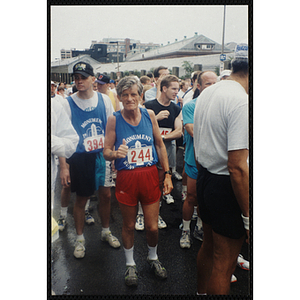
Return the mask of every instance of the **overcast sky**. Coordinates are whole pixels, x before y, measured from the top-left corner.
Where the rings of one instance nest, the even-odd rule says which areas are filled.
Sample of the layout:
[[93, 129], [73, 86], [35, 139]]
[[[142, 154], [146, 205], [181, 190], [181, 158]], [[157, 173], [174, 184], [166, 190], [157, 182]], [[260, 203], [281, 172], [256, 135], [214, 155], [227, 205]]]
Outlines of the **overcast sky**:
[[[170, 40], [171, 44], [175, 39], [182, 40], [184, 36], [191, 37], [197, 32], [221, 44], [222, 40], [224, 5], [204, 5], [190, 6], [192, 5], [176, 6], [169, 5], [163, 6], [148, 6], [144, 5], [136, 6], [101, 6], [51, 6], [51, 61], [60, 56], [60, 50], [73, 48], [80, 49], [89, 48], [92, 40], [100, 41], [104, 38], [127, 38], [139, 40], [142, 42], [151, 42], [166, 45]], [[225, 43], [230, 42], [246, 42], [248, 38], [248, 9], [246, 5], [226, 5]]]

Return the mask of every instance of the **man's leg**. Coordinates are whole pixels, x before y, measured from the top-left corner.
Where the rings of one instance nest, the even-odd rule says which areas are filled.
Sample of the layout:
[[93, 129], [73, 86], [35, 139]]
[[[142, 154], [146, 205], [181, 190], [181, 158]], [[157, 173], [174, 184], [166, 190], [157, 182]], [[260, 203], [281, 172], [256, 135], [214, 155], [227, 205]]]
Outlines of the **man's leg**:
[[85, 218], [85, 207], [86, 203], [89, 198], [89, 196], [78, 196], [77, 194], [76, 199], [73, 211], [75, 223], [75, 227], [76, 229], [77, 235], [82, 235], [83, 233], [84, 224]]
[[157, 245], [158, 241], [158, 224], [159, 204], [160, 206], [159, 201], [149, 205], [142, 205], [142, 207], [144, 214], [145, 225], [147, 242], [150, 247], [154, 247]]
[[107, 228], [109, 227], [110, 214], [111, 206], [111, 188], [109, 187], [99, 187], [98, 193], [99, 197], [99, 207], [98, 205], [99, 211], [99, 215], [101, 220], [102, 226], [102, 227]]
[[[227, 295], [230, 291], [230, 287], [231, 277], [236, 267], [237, 258], [245, 239], [245, 235], [239, 239], [233, 239], [223, 236], [212, 231], [213, 245], [213, 265], [210, 280], [207, 289], [207, 294], [213, 294]], [[204, 234], [204, 240], [205, 238], [205, 232]]]
[[211, 275], [213, 264], [213, 239], [212, 230], [211, 226], [203, 222], [203, 226], [204, 236], [203, 242], [197, 256], [197, 290], [199, 294], [202, 294], [207, 293], [207, 288]]

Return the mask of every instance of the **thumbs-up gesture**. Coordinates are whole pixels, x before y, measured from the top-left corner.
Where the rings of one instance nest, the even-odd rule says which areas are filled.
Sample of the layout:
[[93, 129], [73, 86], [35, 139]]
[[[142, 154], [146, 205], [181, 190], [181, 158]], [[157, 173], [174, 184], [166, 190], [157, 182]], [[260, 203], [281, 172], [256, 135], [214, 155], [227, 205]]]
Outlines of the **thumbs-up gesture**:
[[117, 151], [117, 158], [125, 158], [127, 156], [128, 150], [128, 146], [126, 146], [126, 142], [124, 138], [123, 141], [123, 142], [119, 147]]

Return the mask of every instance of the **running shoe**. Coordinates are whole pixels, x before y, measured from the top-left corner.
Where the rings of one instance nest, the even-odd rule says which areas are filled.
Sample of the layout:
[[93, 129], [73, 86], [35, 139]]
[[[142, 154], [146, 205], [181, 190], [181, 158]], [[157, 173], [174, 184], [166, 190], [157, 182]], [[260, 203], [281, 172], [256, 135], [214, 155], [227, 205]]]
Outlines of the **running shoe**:
[[138, 230], [144, 230], [144, 215], [142, 214], [138, 214], [136, 217], [135, 229]]
[[89, 225], [93, 225], [95, 222], [94, 218], [92, 216], [87, 209], [85, 212], [85, 222]]
[[190, 230], [185, 230], [187, 231], [182, 231], [182, 235], [180, 239], [180, 247], [183, 248], [189, 248], [191, 247]]
[[115, 236], [114, 237], [110, 231], [106, 233], [102, 232], [101, 233], [101, 240], [104, 241], [108, 242], [111, 247], [116, 248], [120, 247], [120, 243], [118, 239]]
[[167, 226], [167, 225], [160, 215], [158, 217], [158, 228], [161, 229], [168, 227]]
[[196, 220], [198, 216], [197, 211], [194, 211], [192, 216], [191, 220]]
[[162, 266], [161, 262], [158, 259], [154, 260], [150, 260], [148, 257], [147, 260], [150, 265], [151, 269], [153, 269], [156, 276], [161, 279], [166, 279], [167, 277], [167, 273], [166, 269]]
[[182, 176], [176, 171], [172, 173], [172, 177], [179, 181], [180, 181], [182, 180]]
[[125, 284], [128, 286], [137, 286], [138, 282], [138, 279], [137, 272], [135, 264], [134, 266], [128, 266], [126, 267], [125, 278]]
[[203, 241], [204, 231], [203, 233], [203, 228], [202, 226], [199, 230], [199, 228], [196, 223], [195, 228], [193, 234], [194, 238], [199, 239], [197, 240]]
[[237, 259], [237, 265], [241, 268], [245, 270], [249, 270], [249, 261], [245, 260], [243, 256], [240, 253]]
[[75, 244], [74, 256], [77, 258], [83, 258], [85, 255], [85, 241], [77, 240]]
[[231, 283], [233, 283], [237, 282], [237, 277], [233, 274], [232, 273], [231, 279]]
[[174, 203], [174, 200], [171, 194], [166, 194], [168, 195], [164, 195], [163, 198], [166, 202], [168, 204]]
[[181, 195], [182, 199], [182, 201], [185, 201], [187, 196], [187, 191], [183, 191]]
[[58, 223], [58, 227], [59, 231], [63, 231], [65, 229], [66, 223], [65, 217], [60, 216], [57, 223]]

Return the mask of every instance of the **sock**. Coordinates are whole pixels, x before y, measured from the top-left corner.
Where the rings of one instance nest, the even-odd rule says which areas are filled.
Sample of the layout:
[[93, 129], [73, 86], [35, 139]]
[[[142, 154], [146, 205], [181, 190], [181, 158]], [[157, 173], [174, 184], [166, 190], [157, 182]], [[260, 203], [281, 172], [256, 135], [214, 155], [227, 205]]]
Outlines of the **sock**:
[[83, 234], [79, 235], [77, 235], [77, 241], [84, 241], [85, 239]]
[[197, 224], [195, 225], [197, 225], [200, 230], [202, 226], [202, 222], [201, 218], [197, 217]]
[[176, 167], [172, 167], [174, 168], [171, 168], [173, 174], [174, 173], [176, 172]]
[[90, 202], [90, 199], [88, 199], [85, 206], [85, 211], [88, 211]]
[[197, 206], [194, 206], [194, 214], [198, 215], [197, 214]]
[[102, 233], [104, 234], [110, 232], [109, 226], [108, 228], [102, 228]]
[[198, 291], [196, 295], [207, 295], [207, 293], [198, 293]]
[[144, 215], [143, 214], [143, 212], [142, 207], [140, 201], [138, 204], [138, 214]]
[[133, 255], [134, 245], [132, 248], [128, 249], [123, 248], [125, 253], [126, 265], [127, 266], [132, 266], [136, 265], [134, 260]]
[[187, 221], [183, 219], [182, 221], [183, 223], [183, 231], [191, 230], [190, 229], [190, 224], [191, 220]]
[[187, 192], [187, 185], [182, 185], [182, 192]]
[[157, 245], [154, 247], [150, 247], [148, 244], [148, 259], [151, 260], [156, 260], [158, 259], [157, 252]]
[[67, 213], [68, 207], [61, 207], [61, 213], [60, 214], [61, 216], [66, 218], [67, 217]]

